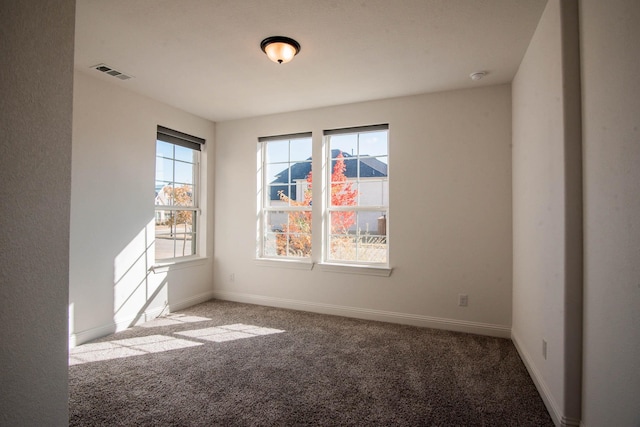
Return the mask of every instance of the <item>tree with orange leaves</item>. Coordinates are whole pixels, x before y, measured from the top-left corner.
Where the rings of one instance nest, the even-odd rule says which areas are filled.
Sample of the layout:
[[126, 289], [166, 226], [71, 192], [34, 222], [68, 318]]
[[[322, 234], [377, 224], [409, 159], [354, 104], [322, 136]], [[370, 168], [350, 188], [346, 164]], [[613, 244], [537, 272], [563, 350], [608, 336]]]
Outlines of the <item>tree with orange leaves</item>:
[[[340, 152], [335, 161], [331, 178], [331, 206], [352, 206], [356, 205], [358, 192], [357, 189], [353, 189], [352, 183], [348, 182], [345, 174], [346, 168], [342, 152]], [[355, 222], [355, 212], [334, 211], [331, 215], [331, 234], [347, 234], [349, 229]]]
[[[277, 254], [304, 257], [309, 257], [311, 253], [311, 212], [306, 210], [301, 212], [289, 212], [288, 217], [288, 224], [282, 224], [282, 233], [277, 234], [276, 239]], [[358, 192], [348, 180], [345, 174], [346, 168], [344, 157], [340, 151], [334, 163], [331, 179], [331, 206], [355, 206]], [[333, 212], [331, 219], [331, 234], [347, 234], [349, 229], [355, 222], [355, 212]], [[312, 170], [306, 178], [307, 186], [302, 201], [293, 201], [281, 191], [277, 192], [281, 200], [291, 206], [303, 206], [308, 207], [312, 205]]]

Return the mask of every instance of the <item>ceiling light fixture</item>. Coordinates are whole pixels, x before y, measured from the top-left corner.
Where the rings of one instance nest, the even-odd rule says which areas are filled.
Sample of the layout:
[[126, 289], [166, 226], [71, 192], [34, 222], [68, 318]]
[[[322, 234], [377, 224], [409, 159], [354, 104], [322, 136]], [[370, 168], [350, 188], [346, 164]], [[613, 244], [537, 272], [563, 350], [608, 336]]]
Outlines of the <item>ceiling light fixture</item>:
[[260, 45], [261, 48], [272, 61], [280, 64], [290, 62], [294, 56], [298, 54], [301, 48], [300, 44], [296, 41], [290, 38], [282, 36], [273, 36], [264, 39]]
[[480, 80], [487, 75], [487, 72], [483, 71], [479, 71], [481, 72], [475, 72], [471, 74], [470, 73], [470, 77], [473, 81], [477, 81]]

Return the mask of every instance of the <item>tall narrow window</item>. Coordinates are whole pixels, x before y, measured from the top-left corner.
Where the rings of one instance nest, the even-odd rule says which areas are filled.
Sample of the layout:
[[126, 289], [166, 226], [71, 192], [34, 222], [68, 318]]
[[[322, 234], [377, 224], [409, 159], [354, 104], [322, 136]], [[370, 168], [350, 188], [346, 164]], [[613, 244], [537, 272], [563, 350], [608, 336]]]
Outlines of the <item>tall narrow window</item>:
[[170, 260], [197, 255], [197, 244], [199, 213], [199, 163], [201, 147], [205, 140], [160, 126], [158, 126], [156, 145], [155, 211], [155, 250], [156, 260]]
[[324, 131], [327, 155], [327, 181], [325, 223], [324, 261], [329, 262], [351, 264], [388, 266], [388, 242], [389, 190], [388, 157], [388, 125], [381, 125]]
[[310, 133], [259, 138], [259, 164], [261, 181], [259, 233], [258, 246], [258, 257], [265, 258], [285, 259], [290, 258], [306, 259], [311, 257], [312, 239], [312, 200], [311, 196], [312, 182], [312, 141]]

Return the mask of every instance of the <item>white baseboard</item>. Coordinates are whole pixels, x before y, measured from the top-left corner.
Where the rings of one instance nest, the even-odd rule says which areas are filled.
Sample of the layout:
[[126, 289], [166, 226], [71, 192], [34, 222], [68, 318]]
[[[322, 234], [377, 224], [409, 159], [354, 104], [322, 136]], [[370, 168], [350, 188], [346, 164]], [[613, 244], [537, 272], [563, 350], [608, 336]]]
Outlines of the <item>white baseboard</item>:
[[116, 332], [116, 326], [115, 322], [111, 322], [111, 323], [79, 332], [77, 333], [73, 333], [69, 335], [69, 347], [70, 349], [82, 344], [90, 341], [110, 334]]
[[527, 370], [544, 402], [547, 409], [555, 425], [563, 427], [578, 427], [582, 424], [580, 420], [567, 417], [563, 415], [557, 403], [553, 397], [547, 385], [542, 376], [536, 368], [530, 356], [524, 348], [516, 333], [512, 331], [511, 338]]
[[560, 424], [561, 426], [562, 427], [580, 427], [582, 424], [581, 420], [572, 418], [566, 417], [563, 416]]
[[185, 309], [194, 305], [202, 303], [214, 298], [214, 291], [207, 291], [207, 292], [199, 294], [189, 298], [179, 301], [170, 303], [168, 307], [170, 312], [174, 312], [176, 311]]
[[72, 348], [92, 340], [97, 339], [110, 334], [124, 330], [128, 328], [154, 319], [171, 311], [177, 311], [206, 301], [213, 298], [213, 292], [209, 291], [171, 304], [166, 306], [157, 307], [146, 311], [139, 315], [118, 319], [104, 325], [75, 333], [69, 334], [69, 348]]
[[356, 318], [440, 329], [505, 338], [510, 338], [511, 328], [506, 326], [481, 323], [403, 313], [360, 308], [302, 301], [223, 291], [213, 291], [213, 298], [224, 300], [283, 308]]

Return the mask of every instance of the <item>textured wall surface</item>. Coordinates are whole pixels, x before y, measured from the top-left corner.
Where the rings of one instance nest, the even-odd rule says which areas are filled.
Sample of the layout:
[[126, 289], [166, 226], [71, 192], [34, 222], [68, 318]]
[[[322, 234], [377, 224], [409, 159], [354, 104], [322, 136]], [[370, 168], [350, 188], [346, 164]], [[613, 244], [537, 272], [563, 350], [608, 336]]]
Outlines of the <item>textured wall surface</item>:
[[[577, 2], [552, 0], [547, 5], [513, 83], [513, 209], [514, 231], [513, 337], [534, 378], [556, 423], [577, 423], [580, 417], [581, 307], [582, 271], [581, 158], [577, 13]], [[546, 356], [542, 349], [546, 341]]]
[[[210, 298], [212, 289], [213, 219], [213, 183], [214, 123], [127, 90], [127, 83], [91, 70], [76, 71], [74, 83], [73, 143], [70, 248], [70, 329], [72, 346], [157, 316], [168, 304], [173, 310]], [[198, 224], [200, 253], [205, 259], [160, 274], [148, 271], [155, 262], [154, 245], [154, 188], [156, 131], [158, 124], [206, 139], [201, 156], [201, 216]]]
[[[221, 297], [354, 316], [487, 333], [498, 332], [509, 336], [511, 316], [511, 93], [508, 84], [475, 89], [399, 98], [218, 123], [216, 127], [216, 222], [214, 284], [216, 295]], [[389, 123], [390, 212], [389, 216], [391, 277], [380, 277], [330, 272], [318, 266], [309, 271], [267, 267], [256, 264], [256, 149], [258, 137], [308, 131], [313, 133], [315, 159], [321, 160], [322, 130], [378, 123]], [[458, 293], [469, 295], [469, 307], [458, 307]], [[314, 216], [314, 233], [319, 232], [320, 218]], [[321, 259], [317, 251], [314, 255], [316, 262]]]
[[0, 235], [0, 346], [0, 425], [67, 425], [67, 326], [72, 107], [75, 0], [66, 0], [53, 3], [35, 1], [3, 2], [0, 7], [0, 55], [3, 65], [0, 69], [1, 96], [0, 101], [1, 144], [0, 149], [0, 217], [2, 228]]
[[636, 42], [640, 39], [640, 3], [636, 0], [619, 0], [611, 1], [581, 0], [582, 71], [585, 205], [584, 359], [583, 380], [583, 422], [586, 427], [611, 425], [624, 426], [640, 426], [640, 331], [640, 96], [640, 59]]
[[[514, 311], [512, 332], [521, 352], [537, 372], [539, 380], [547, 391], [554, 407], [551, 412], [560, 417], [564, 392], [563, 373], [564, 343], [563, 337], [564, 261], [565, 230], [564, 211], [564, 136], [562, 84], [561, 31], [559, 2], [551, 1], [547, 5], [513, 83], [513, 172], [514, 268], [513, 301]], [[546, 361], [542, 354], [542, 339], [548, 343]]]

